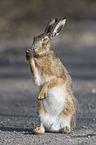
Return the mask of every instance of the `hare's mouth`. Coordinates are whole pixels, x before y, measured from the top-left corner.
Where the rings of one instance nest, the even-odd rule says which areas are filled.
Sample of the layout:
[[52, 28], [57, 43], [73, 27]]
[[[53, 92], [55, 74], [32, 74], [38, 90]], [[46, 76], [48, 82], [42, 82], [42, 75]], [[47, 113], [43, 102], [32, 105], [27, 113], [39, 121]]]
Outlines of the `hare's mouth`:
[[31, 48], [32, 52], [36, 52], [35, 51], [36, 48], [33, 47]]
[[31, 49], [34, 55], [37, 55], [37, 52], [35, 51], [36, 49], [37, 48], [33, 47]]
[[32, 47], [31, 49], [33, 52], [34, 48], [34, 47]]

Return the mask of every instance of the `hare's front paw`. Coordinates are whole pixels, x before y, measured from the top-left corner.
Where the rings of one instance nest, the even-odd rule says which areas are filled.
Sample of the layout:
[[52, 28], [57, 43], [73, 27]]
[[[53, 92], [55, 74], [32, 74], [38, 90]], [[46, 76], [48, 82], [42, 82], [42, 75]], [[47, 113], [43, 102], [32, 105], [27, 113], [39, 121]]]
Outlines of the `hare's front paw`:
[[38, 100], [42, 100], [47, 98], [47, 92], [45, 91], [40, 90], [42, 91], [39, 93]]
[[32, 59], [33, 55], [32, 51], [29, 49], [27, 49], [26, 54], [26, 58], [28, 62], [30, 59]]

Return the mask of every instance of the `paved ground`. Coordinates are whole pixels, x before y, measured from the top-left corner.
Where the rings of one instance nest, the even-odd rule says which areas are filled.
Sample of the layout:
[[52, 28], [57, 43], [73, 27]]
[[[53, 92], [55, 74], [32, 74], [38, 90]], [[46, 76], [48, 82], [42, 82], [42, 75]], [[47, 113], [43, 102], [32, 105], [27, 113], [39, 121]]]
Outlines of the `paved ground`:
[[76, 127], [73, 130], [71, 134], [52, 133], [48, 133], [48, 132], [43, 135], [32, 135], [32, 131], [35, 126], [39, 125], [39, 119], [37, 115], [37, 96], [40, 89], [34, 85], [29, 67], [29, 66], [25, 58], [26, 47], [31, 46], [31, 39], [20, 39], [13, 40], [6, 42], [1, 43], [0, 54], [0, 145], [44, 145], [71, 145], [69, 144], [76, 145], [80, 144], [95, 145], [96, 143], [96, 41], [96, 30], [94, 26], [96, 22], [92, 23], [92, 22], [84, 24], [87, 27], [82, 28], [83, 27], [83, 22], [79, 24], [83, 30], [79, 32], [76, 29], [76, 32], [71, 31], [70, 33], [65, 32], [65, 35], [61, 34], [58, 39], [55, 40], [53, 46], [55, 47], [54, 50], [59, 56], [70, 71], [73, 81], [73, 88], [75, 96], [78, 101], [79, 107], [77, 115]]

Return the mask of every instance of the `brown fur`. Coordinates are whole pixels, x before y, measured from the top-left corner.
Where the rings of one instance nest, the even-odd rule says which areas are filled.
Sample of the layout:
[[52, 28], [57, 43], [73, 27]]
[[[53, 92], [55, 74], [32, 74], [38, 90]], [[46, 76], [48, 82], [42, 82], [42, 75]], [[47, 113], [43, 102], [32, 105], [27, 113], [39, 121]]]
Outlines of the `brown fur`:
[[72, 115], [71, 118], [70, 126], [72, 127], [74, 125], [74, 121], [76, 113], [76, 102], [74, 97], [73, 99], [73, 95], [71, 98], [68, 98], [68, 94], [66, 97], [66, 101], [65, 106], [63, 110], [60, 114], [60, 116], [65, 118], [66, 117], [70, 115]]
[[[47, 91], [52, 88], [56, 86], [60, 87], [64, 86], [65, 101], [64, 108], [60, 114], [59, 113], [59, 117], [66, 118], [67, 116], [71, 116], [70, 126], [71, 126], [75, 123], [74, 122], [76, 111], [76, 103], [75, 99], [73, 95], [72, 88], [72, 81], [68, 71], [56, 54], [50, 49], [51, 44], [54, 37], [59, 34], [59, 33], [63, 27], [63, 26], [65, 22], [65, 18], [61, 19], [62, 20], [57, 21], [57, 19], [54, 19], [50, 22], [45, 31], [47, 33], [44, 33], [39, 36], [35, 37], [33, 43], [32, 48], [32, 52], [29, 48], [26, 53], [26, 57], [30, 65], [31, 70], [33, 75], [34, 83], [37, 78], [36, 74], [36, 70], [37, 68], [39, 73], [40, 71], [41, 78], [45, 79], [49, 77], [49, 78], [53, 78], [51, 79], [45, 83], [44, 83], [40, 92], [38, 98], [40, 101], [38, 101], [38, 109], [40, 115], [40, 113], [44, 115], [47, 113], [47, 112], [44, 107], [43, 102], [42, 100], [47, 98]], [[44, 132], [44, 128], [42, 123], [41, 122], [41, 127], [38, 128], [38, 127], [34, 129], [34, 132], [37, 133]], [[68, 133], [71, 131], [71, 128], [67, 126], [61, 131], [63, 132]], [[38, 86], [38, 83], [37, 84]]]
[[45, 109], [42, 101], [38, 101], [38, 107], [39, 113], [42, 112], [44, 114], [48, 113], [47, 112]]
[[42, 75], [47, 76], [45, 75], [50, 76], [56, 75], [54, 76], [59, 77], [65, 76], [64, 67], [60, 60], [57, 56], [53, 51], [49, 51], [47, 52], [42, 55], [39, 55], [41, 56], [35, 59], [36, 65], [40, 70]]

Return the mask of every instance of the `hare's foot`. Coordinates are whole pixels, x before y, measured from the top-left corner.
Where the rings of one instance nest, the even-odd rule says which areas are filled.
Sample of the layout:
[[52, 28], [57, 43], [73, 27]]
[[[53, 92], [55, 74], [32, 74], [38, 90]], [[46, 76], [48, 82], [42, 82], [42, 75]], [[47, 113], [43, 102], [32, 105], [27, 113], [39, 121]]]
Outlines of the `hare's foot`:
[[42, 100], [47, 98], [47, 92], [42, 90], [41, 90], [40, 94], [39, 92], [38, 100]]
[[70, 133], [71, 132], [71, 128], [67, 126], [66, 126], [62, 129], [62, 133], [66, 134], [64, 133]]
[[46, 131], [45, 130], [42, 124], [41, 125], [40, 127], [35, 127], [33, 130], [33, 134], [42, 134]]
[[32, 59], [33, 55], [32, 51], [29, 49], [27, 49], [26, 54], [26, 58], [28, 62], [30, 59]]

